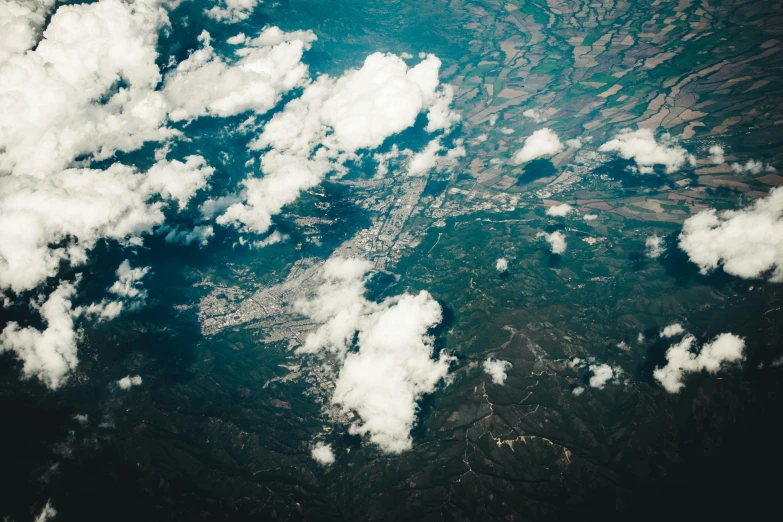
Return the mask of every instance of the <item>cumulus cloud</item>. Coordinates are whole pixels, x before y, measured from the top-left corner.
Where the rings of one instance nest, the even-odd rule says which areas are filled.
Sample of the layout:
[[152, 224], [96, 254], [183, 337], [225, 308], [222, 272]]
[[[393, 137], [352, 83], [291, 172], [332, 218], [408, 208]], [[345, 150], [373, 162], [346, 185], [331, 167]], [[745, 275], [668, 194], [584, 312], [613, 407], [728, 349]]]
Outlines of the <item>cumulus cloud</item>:
[[65, 383], [70, 372], [75, 369], [78, 363], [77, 354], [77, 335], [74, 329], [71, 299], [75, 293], [75, 285], [63, 282], [55, 291], [51, 293], [43, 304], [37, 307], [45, 326], [42, 331], [30, 326], [22, 328], [17, 322], [11, 321], [0, 334], [0, 352], [14, 352], [23, 364], [22, 370], [24, 378], [35, 377], [52, 389], [56, 389]]
[[234, 23], [248, 19], [257, 5], [263, 3], [263, 0], [220, 0], [217, 5], [209, 9], [205, 9], [205, 14], [216, 21], [228, 23]]
[[760, 173], [764, 171], [771, 172], [775, 171], [774, 167], [767, 165], [760, 161], [753, 160], [749, 160], [743, 165], [739, 163], [735, 163], [731, 165], [732, 170], [737, 174], [751, 174], [755, 175]]
[[195, 194], [207, 185], [207, 181], [214, 172], [214, 168], [210, 167], [202, 156], [192, 155], [185, 158], [185, 162], [174, 160], [161, 160], [154, 164], [147, 173], [143, 189], [152, 194], [158, 193], [165, 199], [177, 201], [180, 210], [184, 209]]
[[33, 289], [49, 277], [56, 276], [61, 261], [69, 261], [73, 267], [87, 262], [87, 254], [101, 238], [113, 239], [123, 244], [139, 244], [141, 236], [164, 222], [161, 202], [152, 202], [152, 197], [159, 193], [166, 199], [175, 199], [183, 209], [198, 188], [202, 187], [213, 170], [198, 156], [190, 156], [186, 163], [162, 161], [156, 163], [146, 175], [122, 164], [114, 164], [105, 170], [85, 169], [67, 169], [42, 179], [29, 176], [7, 176], [0, 178], [0, 289], [11, 289], [17, 292]]
[[440, 171], [452, 168], [457, 165], [458, 159], [465, 156], [466, 152], [460, 139], [455, 148], [447, 150], [441, 143], [441, 138], [435, 138], [421, 151], [411, 156], [408, 166], [408, 175], [415, 176], [421, 176], [427, 174], [433, 169]]
[[504, 258], [499, 258], [496, 262], [495, 267], [498, 273], [504, 273], [508, 271], [508, 261]]
[[104, 299], [100, 302], [77, 308], [73, 311], [75, 316], [84, 315], [99, 321], [115, 319], [123, 310], [136, 310], [144, 306], [148, 291], [142, 287], [142, 280], [149, 271], [150, 267], [131, 268], [129, 261], [125, 260], [116, 271], [117, 279], [106, 291], [114, 296], [109, 299]]
[[214, 52], [209, 33], [204, 30], [198, 38], [203, 47], [195, 51], [172, 72], [166, 76], [163, 92], [170, 106], [172, 120], [188, 120], [202, 116], [213, 116], [226, 117], [250, 111], [260, 114], [265, 113], [279, 102], [282, 95], [295, 87], [304, 85], [308, 77], [308, 67], [300, 61], [305, 51], [317, 37], [310, 31], [283, 32], [277, 26], [265, 29], [256, 39], [244, 39], [245, 45], [234, 52], [240, 57], [235, 63], [228, 63]]
[[542, 110], [535, 108], [537, 109], [528, 109], [523, 112], [523, 116], [532, 120], [537, 123], [541, 123], [547, 120]]
[[714, 209], [703, 211], [685, 221], [679, 239], [679, 247], [688, 254], [690, 260], [698, 266], [704, 275], [721, 266], [725, 272], [746, 279], [759, 278], [771, 271], [770, 280], [774, 282], [783, 282], [783, 188], [775, 188], [764, 198], [757, 200], [747, 208], [720, 212]]
[[551, 252], [554, 254], [561, 254], [565, 252], [567, 247], [567, 244], [565, 240], [565, 235], [560, 231], [556, 231], [550, 234], [542, 232], [538, 232], [537, 237], [542, 237], [550, 244]]
[[491, 357], [483, 361], [482, 367], [485, 373], [489, 374], [495, 384], [502, 385], [504, 384], [507, 378], [507, 372], [512, 368], [512, 364], [508, 361], [495, 359]]
[[165, 127], [167, 107], [163, 95], [154, 89], [160, 80], [156, 48], [159, 30], [169, 22], [165, 11], [153, 0], [122, 1], [118, 0], [103, 0], [94, 3], [60, 6], [51, 18], [43, 37], [34, 50], [12, 56], [0, 68], [0, 171], [40, 177], [59, 171], [70, 165], [77, 156], [87, 155], [100, 160], [109, 158], [117, 151], [135, 150], [147, 141], [159, 141], [176, 134]]
[[333, 464], [335, 461], [335, 456], [333, 451], [330, 445], [323, 442], [318, 442], [311, 448], [311, 455], [313, 459], [317, 461], [320, 465], [327, 466]]
[[210, 225], [199, 225], [190, 230], [178, 228], [168, 230], [164, 240], [168, 243], [173, 243], [185, 245], [196, 243], [201, 247], [205, 247], [214, 235], [214, 228]]
[[579, 138], [573, 138], [575, 139], [570, 139], [565, 141], [566, 146], [570, 148], [576, 149], [580, 149], [583, 145], [583, 141]]
[[33, 47], [38, 37], [47, 15], [54, 6], [55, 0], [4, 0], [0, 5], [0, 66], [4, 63], [13, 55], [23, 53]]
[[724, 333], [719, 335], [702, 347], [698, 354], [693, 352], [697, 348], [695, 336], [690, 335], [686, 336], [677, 344], [669, 348], [666, 353], [667, 366], [656, 369], [653, 374], [655, 379], [670, 393], [678, 393], [684, 385], [684, 379], [687, 374], [705, 371], [715, 374], [727, 365], [738, 363], [744, 359], [745, 342], [742, 338], [730, 333]]
[[665, 327], [660, 333], [660, 338], [670, 338], [682, 334], [686, 331], [680, 323], [674, 323]]
[[[375, 53], [367, 57], [361, 68], [348, 71], [336, 79], [324, 74], [306, 87], [301, 96], [290, 102], [266, 124], [263, 131], [249, 146], [254, 150], [266, 150], [261, 159], [262, 178], [250, 177], [243, 182], [244, 202], [232, 204], [217, 220], [218, 224], [238, 226], [244, 232], [262, 233], [270, 227], [272, 217], [280, 212], [284, 206], [296, 200], [301, 192], [318, 185], [330, 171], [343, 172], [345, 160], [356, 158], [360, 151], [378, 148], [385, 139], [412, 126], [419, 113], [427, 112], [427, 131], [447, 130], [459, 117], [449, 109], [453, 95], [451, 87], [439, 85], [438, 73], [441, 61], [433, 55], [427, 55], [419, 64], [410, 68], [400, 57], [390, 54]], [[427, 168], [432, 154], [422, 160], [422, 168]], [[439, 146], [431, 143], [430, 153]]]
[[129, 376], [124, 377], [117, 381], [118, 386], [123, 390], [128, 390], [135, 386], [140, 386], [143, 382], [142, 377], [138, 375], [133, 376], [127, 375]]
[[606, 364], [591, 364], [588, 369], [593, 373], [589, 380], [589, 385], [594, 388], [602, 389], [608, 381], [612, 379], [615, 375], [613, 368]]
[[572, 390], [572, 394], [575, 396], [579, 396], [583, 394], [585, 390], [585, 388], [581, 386], [578, 386]]
[[598, 215], [594, 214], [587, 214], [583, 215], [583, 220], [587, 222], [593, 221], [598, 219]]
[[55, 518], [57, 514], [57, 512], [52, 505], [51, 500], [47, 500], [46, 504], [42, 510], [35, 519], [35, 522], [46, 522], [51, 520]]
[[546, 215], [557, 217], [564, 217], [575, 210], [571, 205], [563, 203], [563, 204], [556, 205], [549, 207], [546, 211]]
[[544, 128], [536, 131], [526, 139], [522, 149], [520, 149], [514, 156], [512, 161], [516, 164], [522, 164], [533, 160], [539, 158], [551, 156], [558, 153], [564, 148], [557, 134], [548, 128]]
[[[434, 360], [433, 340], [426, 332], [441, 321], [441, 307], [425, 290], [415, 295], [405, 294], [387, 299], [380, 303], [369, 302], [363, 297], [366, 274], [372, 266], [369, 262], [359, 259], [332, 258], [324, 267], [322, 284], [313, 298], [298, 304], [300, 311], [322, 324], [306, 341], [300, 352], [325, 350], [334, 354], [341, 365], [331, 403], [345, 413], [354, 412], [361, 420], [351, 425], [350, 433], [366, 435], [386, 453], [399, 453], [411, 447], [410, 431], [416, 422], [417, 401], [425, 394], [433, 391], [438, 383], [446, 377], [453, 358], [443, 352]], [[347, 352], [355, 337], [358, 351]]]
[[653, 259], [660, 257], [665, 251], [666, 247], [664, 239], [656, 235], [653, 235], [646, 238], [645, 243], [645, 252], [647, 257]]
[[714, 164], [721, 164], [725, 163], [725, 152], [722, 146], [716, 144], [709, 148], [710, 160]]
[[618, 152], [620, 156], [626, 159], [633, 159], [642, 173], [652, 173], [653, 165], [663, 165], [667, 173], [676, 172], [687, 163], [691, 165], [695, 164], [695, 158], [682, 147], [678, 145], [677, 139], [666, 133], [658, 141], [651, 129], [640, 128], [634, 131], [630, 129], [623, 129], [612, 139], [599, 147], [600, 152]]

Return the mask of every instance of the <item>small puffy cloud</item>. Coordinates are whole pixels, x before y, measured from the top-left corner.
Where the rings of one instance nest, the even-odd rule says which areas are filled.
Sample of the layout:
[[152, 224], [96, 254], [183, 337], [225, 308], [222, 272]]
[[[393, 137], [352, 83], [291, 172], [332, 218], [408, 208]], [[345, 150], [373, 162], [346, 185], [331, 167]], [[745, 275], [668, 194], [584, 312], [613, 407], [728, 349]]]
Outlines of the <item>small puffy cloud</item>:
[[76, 338], [71, 299], [75, 293], [75, 285], [64, 282], [56, 289], [38, 309], [45, 326], [42, 331], [30, 326], [23, 328], [16, 322], [9, 322], [0, 335], [0, 352], [14, 352], [23, 364], [22, 370], [24, 378], [35, 377], [51, 389], [58, 389], [65, 381], [78, 364]]
[[257, 5], [263, 3], [263, 0], [220, 0], [217, 6], [205, 10], [205, 14], [216, 21], [228, 23], [234, 23], [248, 19]]
[[335, 462], [335, 455], [330, 445], [323, 442], [318, 442], [311, 448], [311, 457], [323, 466], [329, 466]]
[[771, 271], [770, 280], [774, 282], [783, 282], [783, 188], [774, 188], [765, 198], [757, 200], [748, 208], [720, 212], [714, 209], [703, 211], [685, 221], [679, 239], [679, 246], [700, 269], [702, 274], [706, 274], [722, 265], [724, 272], [746, 279], [760, 278]]
[[743, 339], [731, 333], [723, 333], [714, 338], [711, 342], [704, 345], [698, 354], [694, 353], [696, 346], [696, 338], [691, 335], [686, 336], [677, 344], [669, 348], [666, 353], [667, 366], [656, 369], [653, 374], [655, 379], [670, 393], [678, 393], [684, 385], [684, 379], [687, 374], [705, 371], [715, 374], [727, 365], [741, 362], [745, 357], [744, 353], [745, 343]]
[[580, 368], [585, 366], [586, 364], [584, 360], [578, 357], [574, 357], [573, 359], [569, 360], [567, 364], [571, 368]]
[[579, 396], [583, 394], [585, 390], [585, 388], [581, 386], [578, 386], [572, 390], [572, 394], [575, 396]]
[[85, 307], [80, 307], [74, 310], [74, 316], [84, 315], [100, 321], [115, 319], [124, 309], [135, 310], [141, 308], [145, 303], [147, 292], [141, 285], [141, 280], [150, 271], [149, 267], [131, 268], [129, 261], [125, 260], [116, 271], [117, 280], [106, 290], [116, 298], [111, 299], [104, 299], [98, 303], [93, 303]]
[[537, 109], [528, 109], [523, 112], [523, 116], [534, 121], [534, 122], [539, 123], [546, 121], [546, 118], [542, 110], [535, 108]]
[[185, 158], [185, 162], [174, 160], [162, 160], [153, 165], [146, 174], [145, 189], [150, 193], [158, 193], [165, 199], [169, 199], [177, 201], [180, 210], [184, 209], [196, 192], [207, 185], [207, 181], [214, 172], [214, 168], [210, 167], [202, 156], [192, 155]]
[[612, 139], [599, 147], [600, 152], [618, 152], [621, 157], [634, 160], [642, 173], [651, 173], [653, 165], [663, 165], [667, 173], [677, 172], [685, 164], [695, 164], [695, 158], [686, 151], [683, 147], [679, 146], [676, 139], [668, 134], [664, 134], [658, 141], [651, 129], [640, 128], [635, 131], [628, 129], [623, 129]]
[[764, 165], [764, 163], [760, 161], [752, 160], [748, 160], [744, 165], [737, 163], [732, 164], [731, 167], [734, 173], [739, 174], [751, 174], [755, 175], [765, 171], [774, 173], [775, 169], [769, 165]]
[[214, 235], [214, 228], [210, 225], [199, 225], [190, 230], [177, 228], [169, 230], [165, 237], [165, 241], [168, 243], [173, 243], [185, 245], [196, 243], [201, 247], [206, 246]]
[[498, 273], [504, 273], [508, 271], [508, 261], [504, 258], [499, 258], [496, 262], [495, 267]]
[[725, 152], [722, 146], [716, 144], [709, 148], [710, 160], [714, 164], [721, 164], [725, 163]]
[[614, 377], [614, 369], [607, 364], [590, 364], [589, 369], [593, 374], [589, 380], [589, 385], [594, 388], [602, 389], [608, 381]]
[[[334, 354], [340, 367], [331, 402], [344, 413], [355, 412], [361, 420], [350, 426], [351, 433], [369, 436], [370, 441], [388, 453], [399, 453], [411, 448], [410, 432], [416, 420], [417, 402], [424, 394], [433, 392], [438, 383], [447, 377], [452, 357], [443, 352], [434, 360], [433, 340], [426, 332], [441, 322], [441, 307], [425, 290], [416, 295], [406, 294], [389, 298], [380, 303], [370, 302], [363, 297], [365, 277], [373, 265], [362, 259], [333, 258], [326, 263], [322, 274], [323, 282], [311, 299], [301, 301], [296, 305], [302, 313], [321, 324], [307, 339], [298, 352], [314, 353], [324, 349]], [[355, 339], [358, 350], [348, 352]]]
[[645, 253], [648, 258], [654, 259], [659, 257], [665, 252], [666, 248], [665, 242], [663, 238], [656, 235], [653, 235], [646, 238], [645, 243]]
[[47, 500], [46, 504], [42, 510], [35, 519], [35, 522], [47, 522], [52, 520], [56, 517], [57, 513], [55, 509], [52, 505], [51, 500]]
[[502, 385], [504, 384], [507, 378], [507, 372], [512, 368], [512, 364], [508, 361], [495, 359], [491, 357], [483, 361], [482, 367], [485, 373], [489, 374], [495, 384]]
[[86, 414], [74, 414], [73, 417], [78, 423], [82, 425], [86, 425], [90, 417]]
[[520, 149], [514, 156], [512, 161], [516, 164], [522, 164], [533, 160], [539, 158], [551, 156], [563, 150], [563, 145], [555, 132], [547, 128], [536, 131], [526, 139], [522, 149]]
[[420, 152], [411, 156], [408, 166], [408, 175], [415, 176], [421, 176], [426, 174], [434, 168], [440, 171], [452, 168], [457, 165], [458, 158], [465, 156], [466, 152], [463, 145], [460, 143], [453, 149], [446, 150], [442, 144], [440, 138], [435, 138]]
[[573, 138], [575, 139], [570, 139], [565, 141], [566, 146], [570, 148], [576, 149], [580, 149], [583, 145], [582, 139], [578, 138]]
[[670, 338], [679, 335], [683, 334], [685, 331], [684, 327], [679, 323], [674, 323], [665, 327], [660, 333], [660, 338]]
[[587, 222], [593, 221], [598, 219], [598, 215], [594, 214], [587, 214], [583, 215], [583, 220]]
[[132, 376], [129, 375], [117, 381], [118, 386], [123, 390], [128, 390], [135, 386], [140, 386], [143, 382], [142, 377], [138, 375]]
[[189, 120], [202, 116], [231, 116], [247, 111], [263, 114], [276, 105], [284, 94], [295, 87], [304, 85], [308, 77], [308, 67], [300, 61], [304, 52], [317, 37], [310, 31], [283, 32], [278, 27], [268, 27], [257, 38], [245, 41], [245, 46], [235, 51], [240, 58], [234, 63], [228, 63], [214, 53], [209, 32], [203, 31], [199, 39], [203, 47], [195, 51], [172, 72], [166, 76], [163, 91], [170, 106], [172, 120]]
[[565, 252], [567, 247], [567, 244], [565, 240], [565, 235], [560, 231], [556, 231], [549, 234], [543, 232], [539, 232], [536, 237], [542, 237], [550, 244], [551, 252], [554, 254], [561, 254]]
[[549, 207], [546, 211], [546, 215], [556, 217], [564, 217], [575, 210], [571, 205], [563, 203], [563, 204], [556, 205]]

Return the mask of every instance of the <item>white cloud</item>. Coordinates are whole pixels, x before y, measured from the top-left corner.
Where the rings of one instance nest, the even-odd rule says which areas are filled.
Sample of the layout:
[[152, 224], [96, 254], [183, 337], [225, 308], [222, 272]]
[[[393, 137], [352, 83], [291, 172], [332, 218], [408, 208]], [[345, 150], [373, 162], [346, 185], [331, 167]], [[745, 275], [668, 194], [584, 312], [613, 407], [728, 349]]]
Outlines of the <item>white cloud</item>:
[[716, 144], [709, 148], [710, 160], [713, 164], [721, 164], [725, 163], [725, 152], [722, 146]]
[[583, 394], [585, 390], [585, 388], [581, 386], [578, 386], [572, 390], [572, 394], [575, 396], [579, 396]]
[[205, 187], [215, 169], [209, 166], [202, 156], [192, 155], [185, 158], [185, 163], [175, 160], [161, 160], [154, 164], [147, 173], [144, 188], [150, 193], [157, 193], [166, 199], [177, 200], [180, 210], [184, 209], [197, 191]]
[[85, 315], [99, 321], [115, 319], [124, 309], [136, 310], [142, 307], [145, 303], [147, 292], [141, 285], [141, 281], [149, 271], [150, 267], [144, 267], [132, 269], [128, 260], [124, 260], [116, 271], [117, 279], [107, 290], [110, 294], [117, 296], [113, 299], [104, 299], [98, 303], [93, 303], [85, 307], [79, 307], [74, 310], [74, 316]]
[[682, 334], [686, 331], [680, 323], [674, 323], [665, 327], [660, 333], [660, 338], [670, 338]]
[[35, 522], [47, 522], [55, 518], [57, 514], [57, 512], [51, 504], [51, 500], [47, 500], [46, 504], [42, 510], [35, 519]]
[[75, 292], [75, 285], [63, 282], [38, 309], [45, 326], [42, 331], [30, 326], [21, 328], [17, 322], [11, 321], [0, 334], [0, 352], [12, 351], [23, 362], [23, 378], [35, 377], [52, 389], [57, 389], [66, 381], [70, 372], [76, 368], [78, 362], [76, 341], [77, 337], [74, 328], [71, 299]]
[[219, 4], [209, 9], [205, 9], [205, 14], [216, 21], [230, 23], [234, 23], [248, 19], [257, 5], [263, 3], [263, 0], [219, 0]]
[[583, 220], [587, 222], [593, 221], [598, 219], [598, 215], [594, 214], [587, 214], [583, 215]]
[[589, 369], [593, 374], [589, 380], [589, 385], [594, 388], [602, 389], [608, 381], [614, 377], [614, 371], [609, 365], [605, 364], [595, 365], [597, 364], [590, 364]]
[[567, 247], [567, 244], [565, 240], [565, 235], [560, 231], [556, 231], [550, 234], [547, 234], [543, 232], [539, 232], [536, 237], [543, 237], [550, 245], [551, 250], [553, 254], [561, 254], [565, 252]]
[[556, 205], [549, 207], [546, 211], [546, 215], [557, 217], [564, 217], [575, 210], [571, 205], [563, 203], [563, 204]]
[[496, 262], [495, 267], [498, 273], [504, 273], [508, 271], [508, 261], [504, 258], [499, 258]]
[[143, 382], [142, 377], [138, 375], [133, 376], [127, 375], [129, 376], [124, 377], [117, 381], [118, 386], [123, 390], [128, 390], [135, 386], [140, 386]]
[[330, 465], [335, 462], [335, 456], [333, 451], [330, 445], [323, 442], [318, 442], [311, 448], [311, 454], [312, 458], [322, 465], [326, 466]]
[[669, 348], [666, 353], [667, 365], [654, 371], [654, 378], [670, 393], [678, 393], [684, 385], [684, 379], [687, 374], [706, 370], [713, 375], [728, 364], [737, 363], [744, 360], [744, 353], [745, 343], [743, 339], [730, 333], [723, 333], [714, 338], [710, 343], [704, 345], [698, 355], [692, 351], [696, 346], [694, 336], [690, 335], [685, 337], [677, 344]]
[[172, 72], [166, 76], [163, 92], [170, 106], [172, 120], [188, 120], [203, 116], [230, 116], [253, 110], [257, 114], [265, 113], [279, 102], [282, 95], [295, 87], [304, 85], [308, 77], [308, 67], [300, 61], [305, 51], [317, 37], [310, 31], [283, 32], [277, 26], [265, 29], [256, 39], [244, 39], [245, 46], [235, 51], [240, 58], [234, 63], [228, 63], [214, 53], [209, 33], [205, 31], [198, 37], [203, 47], [195, 51]]
[[86, 425], [89, 419], [89, 418], [88, 414], [74, 414], [73, 417], [78, 423], [82, 425]]
[[415, 176], [421, 176], [426, 174], [434, 168], [440, 171], [452, 168], [458, 164], [458, 158], [465, 156], [466, 152], [460, 140], [455, 148], [447, 150], [445, 154], [441, 154], [446, 149], [441, 143], [440, 138], [435, 138], [421, 151], [413, 155], [410, 159], [408, 166], [408, 175]]
[[751, 174], [755, 175], [760, 173], [764, 171], [770, 172], [774, 172], [775, 168], [769, 165], [764, 165], [764, 163], [760, 161], [752, 160], [748, 160], [744, 165], [737, 163], [731, 164], [732, 171], [738, 174]]
[[206, 246], [214, 235], [214, 228], [210, 225], [199, 225], [190, 230], [177, 228], [169, 230], [165, 237], [165, 241], [168, 243], [176, 243], [184, 245], [189, 245], [196, 242], [201, 247]]
[[554, 155], [563, 150], [563, 145], [555, 132], [547, 128], [536, 131], [526, 139], [522, 149], [521, 149], [514, 155], [513, 160], [515, 164], [520, 164], [528, 162], [535, 159]]
[[75, 266], [86, 262], [88, 252], [100, 238], [113, 239], [125, 244], [137, 244], [142, 234], [149, 232], [164, 221], [160, 203], [148, 203], [149, 195], [145, 176], [122, 164], [114, 164], [106, 170], [68, 169], [43, 179], [26, 176], [7, 176], [0, 178], [0, 289], [10, 288], [16, 292], [33, 289], [49, 277], [56, 276], [60, 261], [68, 261]]
[[[12, 56], [0, 69], [0, 171], [42, 177], [66, 168], [78, 155], [89, 155], [97, 159], [107, 159], [117, 151], [136, 150], [146, 141], [160, 141], [177, 133], [165, 128], [167, 107], [162, 94], [154, 90], [161, 77], [156, 63], [158, 31], [169, 22], [165, 11], [153, 0], [138, 0], [132, 3], [118, 0], [102, 0], [95, 3], [60, 6], [52, 17], [36, 50]], [[119, 79], [125, 83], [117, 89]]]
[[645, 243], [645, 252], [647, 257], [653, 259], [660, 257], [664, 253], [666, 249], [666, 245], [664, 239], [656, 235], [653, 235], [646, 238]]
[[296, 200], [301, 192], [318, 185], [331, 170], [344, 171], [344, 161], [356, 157], [361, 150], [377, 148], [389, 137], [413, 125], [419, 113], [427, 111], [428, 118], [427, 131], [447, 130], [458, 117], [449, 108], [451, 88], [439, 84], [438, 73], [441, 62], [433, 55], [428, 55], [418, 64], [410, 69], [400, 57], [390, 54], [375, 53], [367, 57], [361, 68], [347, 71], [338, 79], [323, 75], [306, 87], [300, 97], [290, 102], [266, 124], [262, 133], [251, 144], [251, 150], [270, 149], [260, 159], [264, 178], [251, 177], [244, 181], [244, 202], [231, 205], [217, 220], [219, 224], [236, 226], [246, 232], [262, 233], [270, 227], [272, 216], [278, 214], [284, 206]]
[[507, 378], [507, 372], [512, 368], [512, 364], [508, 361], [495, 359], [491, 357], [483, 361], [482, 367], [485, 373], [489, 374], [495, 384], [502, 385], [504, 384]]
[[565, 141], [566, 146], [570, 148], [576, 149], [580, 149], [583, 145], [582, 139], [578, 138], [573, 138], [575, 139], [570, 139]]
[[688, 254], [691, 261], [700, 267], [701, 273], [705, 274], [721, 266], [725, 272], [746, 279], [758, 278], [772, 270], [770, 280], [774, 282], [783, 281], [783, 188], [774, 188], [765, 198], [757, 200], [750, 206], [744, 209], [720, 212], [714, 209], [703, 211], [686, 220], [679, 238], [679, 247]]
[[[441, 307], [425, 290], [416, 295], [405, 294], [387, 299], [380, 303], [369, 302], [363, 297], [365, 277], [372, 265], [365, 260], [334, 258], [325, 263], [323, 277], [324, 281], [313, 298], [297, 303], [298, 309], [322, 325], [310, 335], [299, 352], [316, 352], [323, 349], [334, 354], [341, 364], [331, 403], [345, 413], [354, 412], [362, 419], [351, 426], [350, 433], [366, 435], [386, 453], [399, 453], [411, 447], [410, 431], [416, 420], [417, 402], [423, 394], [431, 393], [439, 382], [447, 376], [452, 357], [444, 353], [434, 360], [433, 340], [426, 332], [441, 321]], [[347, 352], [357, 338], [357, 351]]]
[[0, 66], [4, 63], [13, 55], [23, 53], [33, 47], [40, 32], [47, 15], [54, 6], [55, 0], [4, 0], [0, 5]]
[[532, 120], [537, 123], [542, 123], [547, 119], [542, 110], [536, 108], [534, 109], [528, 109], [523, 112], [523, 116], [527, 118]]
[[321, 349], [325, 349], [343, 358], [347, 352], [362, 317], [370, 306], [364, 297], [365, 274], [373, 268], [372, 263], [363, 259], [355, 258], [346, 259], [340, 258], [333, 258], [326, 261], [321, 277], [323, 281], [312, 298], [300, 301], [295, 304], [300, 312], [321, 324], [318, 329], [308, 335], [303, 346], [297, 349], [297, 353], [315, 353]]
[[612, 139], [599, 147], [600, 152], [618, 152], [624, 159], [633, 159], [639, 167], [641, 173], [651, 173], [653, 165], [663, 165], [669, 174], [676, 171], [686, 164], [695, 164], [695, 158], [683, 148], [677, 144], [677, 140], [668, 134], [661, 136], [660, 141], [656, 140], [653, 130], [641, 128], [634, 131], [627, 129], [623, 129]]

